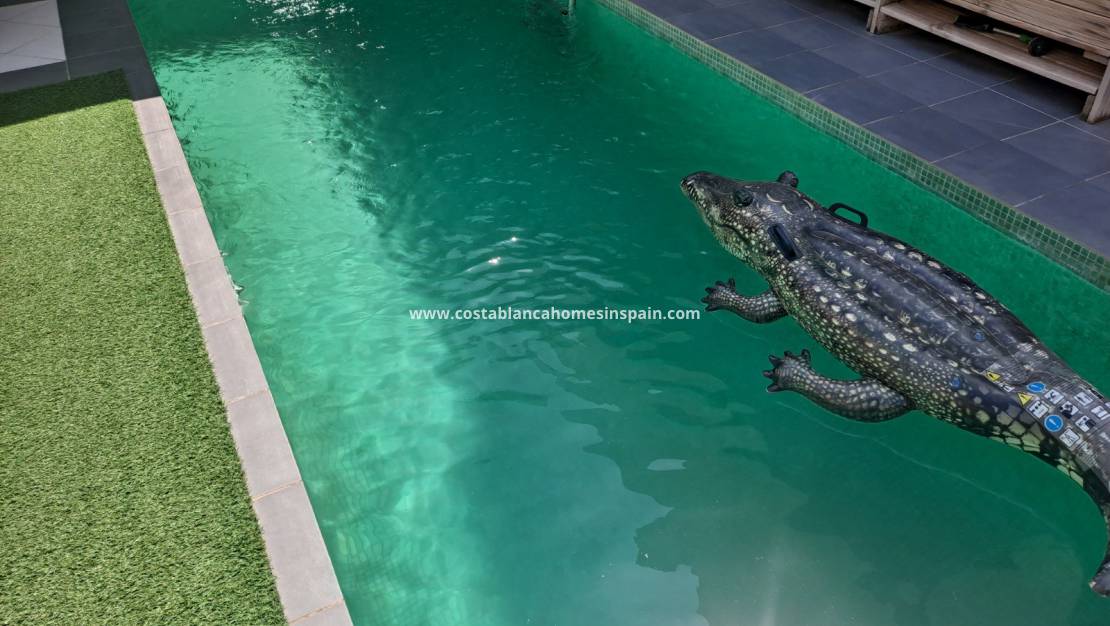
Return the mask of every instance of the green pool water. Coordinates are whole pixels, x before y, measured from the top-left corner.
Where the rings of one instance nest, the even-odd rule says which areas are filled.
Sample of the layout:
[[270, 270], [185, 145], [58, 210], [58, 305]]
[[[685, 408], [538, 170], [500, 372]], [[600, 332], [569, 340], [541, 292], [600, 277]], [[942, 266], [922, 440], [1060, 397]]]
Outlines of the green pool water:
[[[1110, 390], [1109, 298], [1037, 254], [807, 126], [589, 0], [565, 18], [561, 2], [530, 0], [199, 0], [189, 4], [131, 0], [134, 13], [230, 270], [243, 289], [244, 310], [356, 624], [425, 625], [1106, 624], [1110, 606], [1085, 587], [1106, 543], [1095, 506], [1064, 475], [1028, 456], [915, 413], [882, 425], [858, 424], [828, 414], [795, 395], [764, 393], [767, 354], [816, 346], [790, 319], [759, 327], [723, 313], [693, 321], [619, 322], [559, 321], [434, 322], [410, 320], [409, 309], [494, 307], [695, 308], [707, 284], [733, 275], [748, 294], [765, 287], [718, 246], [677, 187], [680, 177], [699, 168], [756, 180], [794, 169], [804, 190], [824, 203], [845, 202], [868, 212], [873, 225], [922, 247], [978, 279], [1095, 384]], [[816, 368], [831, 375], [850, 375], [829, 354], [815, 353]]]

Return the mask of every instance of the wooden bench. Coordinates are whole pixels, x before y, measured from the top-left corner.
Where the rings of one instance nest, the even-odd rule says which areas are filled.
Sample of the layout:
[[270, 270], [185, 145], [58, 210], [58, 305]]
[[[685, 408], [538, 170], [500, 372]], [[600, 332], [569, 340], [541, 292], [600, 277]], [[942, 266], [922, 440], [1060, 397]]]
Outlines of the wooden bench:
[[[1110, 117], [1110, 72], [1107, 68], [1107, 59], [1110, 55], [1110, 0], [946, 0], [874, 0], [868, 26], [872, 32], [882, 33], [907, 24], [1013, 65], [1082, 91], [1089, 95], [1082, 114], [1091, 123]], [[1029, 32], [1044, 36], [1067, 45], [1038, 58], [1029, 55], [1025, 44], [1015, 38], [995, 33], [983, 33], [954, 26], [957, 16], [968, 12], [981, 14]]]

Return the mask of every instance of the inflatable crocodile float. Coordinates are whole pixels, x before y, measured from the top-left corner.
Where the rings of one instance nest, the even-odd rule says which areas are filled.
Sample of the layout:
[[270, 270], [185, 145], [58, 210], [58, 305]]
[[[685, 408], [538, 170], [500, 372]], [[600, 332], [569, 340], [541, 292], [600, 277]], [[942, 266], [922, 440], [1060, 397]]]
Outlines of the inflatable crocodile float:
[[[773, 368], [763, 374], [772, 380], [769, 391], [796, 391], [829, 411], [854, 420], [873, 422], [888, 420], [915, 409], [970, 431], [1024, 450], [1061, 469], [1079, 483], [1095, 501], [1110, 527], [1110, 412], [1108, 400], [1052, 353], [1006, 308], [968, 278], [902, 241], [867, 228], [866, 216], [844, 205], [822, 206], [797, 189], [798, 179], [786, 171], [774, 182], [742, 182], [700, 171], [685, 178], [680, 185], [721, 244], [764, 277], [770, 290], [755, 296], [738, 295], [732, 280], [706, 288], [708, 310], [728, 310], [751, 322], [766, 323], [789, 315], [830, 352], [862, 376], [859, 380], [832, 380], [812, 370], [808, 350], [770, 357]], [[1110, 547], [1090, 585], [1098, 594], [1110, 596]], [[838, 215], [845, 210], [858, 215], [859, 223]]]

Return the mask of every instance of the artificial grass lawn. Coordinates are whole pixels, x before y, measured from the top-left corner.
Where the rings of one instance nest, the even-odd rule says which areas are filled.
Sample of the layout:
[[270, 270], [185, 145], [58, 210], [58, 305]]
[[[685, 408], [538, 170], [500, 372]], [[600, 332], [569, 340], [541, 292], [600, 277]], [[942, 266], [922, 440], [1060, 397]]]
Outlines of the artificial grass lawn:
[[267, 624], [284, 622], [229, 430], [122, 75], [115, 73], [0, 96], [0, 623], [140, 623]]

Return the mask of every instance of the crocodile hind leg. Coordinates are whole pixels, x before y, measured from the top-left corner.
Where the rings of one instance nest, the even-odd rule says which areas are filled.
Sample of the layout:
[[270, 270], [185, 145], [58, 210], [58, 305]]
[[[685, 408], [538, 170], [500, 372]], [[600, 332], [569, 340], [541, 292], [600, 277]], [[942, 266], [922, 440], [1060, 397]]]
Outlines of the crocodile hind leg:
[[903, 395], [877, 381], [865, 379], [849, 381], [830, 379], [815, 372], [810, 365], [810, 352], [804, 349], [799, 356], [787, 351], [784, 357], [769, 357], [774, 369], [762, 373], [773, 381], [767, 390], [772, 392], [787, 390], [799, 393], [826, 409], [841, 416], [858, 421], [875, 422], [892, 419], [912, 409], [910, 402]]
[[705, 288], [707, 294], [701, 301], [707, 304], [707, 311], [725, 310], [731, 311], [749, 321], [757, 323], [764, 323], [776, 320], [787, 314], [777, 296], [770, 290], [756, 296], [744, 296], [735, 292], [735, 279], [731, 278], [727, 282], [717, 281], [714, 286]]

